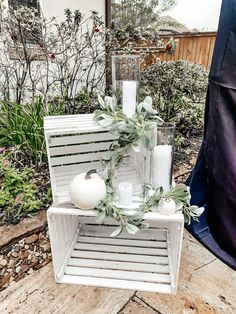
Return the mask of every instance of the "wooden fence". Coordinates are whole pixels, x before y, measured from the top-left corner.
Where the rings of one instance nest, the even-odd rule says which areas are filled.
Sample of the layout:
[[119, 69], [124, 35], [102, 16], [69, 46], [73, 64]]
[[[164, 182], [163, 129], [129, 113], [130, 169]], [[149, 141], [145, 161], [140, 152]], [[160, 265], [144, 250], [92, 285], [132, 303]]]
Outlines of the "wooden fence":
[[[141, 67], [146, 68], [152, 64], [156, 63], [157, 58], [163, 61], [167, 61], [184, 60], [204, 65], [206, 67], [210, 67], [216, 38], [216, 32], [201, 32], [197, 33], [185, 33], [173, 35], [160, 36], [166, 45], [170, 37], [173, 37], [176, 42], [176, 51], [172, 54], [167, 53], [162, 47], [162, 49], [158, 48], [153, 45], [151, 40], [144, 40], [137, 42], [135, 42], [134, 47], [137, 53], [142, 52], [145, 57]], [[118, 54], [121, 52], [119, 50]]]
[[[211, 65], [212, 56], [214, 48], [216, 37], [216, 32], [202, 32], [200, 33], [192, 33], [180, 34], [172, 36], [177, 42], [176, 49], [175, 53], [171, 54], [166, 53], [162, 51], [157, 52], [157, 57], [164, 61], [177, 60], [185, 60], [196, 63], [201, 64], [207, 67]], [[164, 43], [168, 41], [169, 36], [163, 36]]]

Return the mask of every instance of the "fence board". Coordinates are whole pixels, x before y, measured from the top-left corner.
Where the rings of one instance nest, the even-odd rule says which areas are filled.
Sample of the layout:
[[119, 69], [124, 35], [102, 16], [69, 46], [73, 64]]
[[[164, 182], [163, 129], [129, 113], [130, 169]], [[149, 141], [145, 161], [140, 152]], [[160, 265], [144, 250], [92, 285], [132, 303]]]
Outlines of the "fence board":
[[[158, 58], [163, 61], [167, 61], [184, 60], [204, 65], [206, 67], [210, 67], [216, 38], [216, 32], [201, 32], [197, 33], [185, 33], [173, 35], [172, 36], [177, 42], [176, 51], [172, 54], [166, 53], [164, 49], [160, 49], [153, 47], [149, 39], [145, 42], [143, 41], [141, 46], [138, 41], [135, 49], [137, 52], [141, 51], [145, 54], [145, 60], [140, 67], [145, 68], [156, 62], [157, 57]], [[167, 43], [171, 35], [160, 36], [165, 43]]]
[[[214, 48], [216, 36], [216, 32], [202, 32], [200, 33], [192, 33], [178, 34], [171, 36], [177, 41], [177, 45], [175, 53], [166, 57], [166, 53], [163, 51], [159, 51], [156, 56], [162, 60], [186, 60], [192, 62], [201, 64], [207, 67], [211, 65], [212, 56]], [[166, 44], [170, 36], [162, 36], [163, 40]]]

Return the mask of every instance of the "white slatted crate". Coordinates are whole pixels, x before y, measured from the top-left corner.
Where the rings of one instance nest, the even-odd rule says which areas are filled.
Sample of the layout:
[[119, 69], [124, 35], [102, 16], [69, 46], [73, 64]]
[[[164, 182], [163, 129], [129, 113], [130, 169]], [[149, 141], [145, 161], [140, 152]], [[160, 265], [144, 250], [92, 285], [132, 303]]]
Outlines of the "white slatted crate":
[[[56, 282], [61, 283], [76, 284], [166, 293], [176, 293], [179, 269], [184, 222], [183, 215], [179, 213], [168, 216], [163, 215], [157, 212], [152, 212], [145, 214], [145, 218], [151, 227], [147, 230], [138, 232], [134, 236], [124, 232], [117, 237], [111, 239], [110, 235], [117, 226], [117, 222], [107, 218], [102, 225], [96, 224], [97, 210], [83, 210], [76, 208], [70, 203], [68, 191], [69, 185], [73, 177], [79, 173], [93, 168], [102, 169], [101, 159], [109, 158], [110, 154], [109, 147], [117, 139], [106, 130], [94, 125], [92, 114], [51, 117], [45, 118], [45, 133], [53, 197], [53, 204], [48, 211], [48, 220], [55, 276]], [[135, 181], [135, 175], [129, 168], [122, 172], [127, 179]]]

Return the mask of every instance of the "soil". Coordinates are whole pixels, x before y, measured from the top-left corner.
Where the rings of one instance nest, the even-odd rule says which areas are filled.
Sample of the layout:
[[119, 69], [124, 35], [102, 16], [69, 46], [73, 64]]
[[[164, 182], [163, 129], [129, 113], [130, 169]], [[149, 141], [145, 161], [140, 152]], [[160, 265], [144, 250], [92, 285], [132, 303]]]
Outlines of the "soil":
[[175, 150], [174, 169], [174, 175], [176, 183], [185, 183], [191, 172], [194, 166], [202, 143], [202, 135], [197, 135], [199, 136], [193, 136], [188, 140], [186, 145], [180, 149], [176, 151]]

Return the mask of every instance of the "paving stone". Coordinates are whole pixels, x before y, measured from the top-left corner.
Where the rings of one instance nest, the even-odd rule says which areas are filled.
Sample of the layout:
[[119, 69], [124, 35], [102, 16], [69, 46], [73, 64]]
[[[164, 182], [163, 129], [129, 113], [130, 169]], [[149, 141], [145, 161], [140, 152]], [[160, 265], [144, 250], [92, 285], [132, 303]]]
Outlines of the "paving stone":
[[229, 268], [206, 249], [190, 235], [186, 231], [184, 237], [179, 280], [177, 294], [175, 295], [168, 295], [153, 293], [137, 292], [137, 296], [139, 297], [151, 306], [158, 312], [165, 314], [193, 314], [197, 313], [206, 314], [210, 313], [219, 314], [232, 314], [236, 313], [236, 300], [235, 296], [236, 286], [236, 272]]
[[157, 312], [155, 311], [150, 307], [137, 298], [134, 297], [133, 299], [128, 302], [124, 309], [119, 312], [119, 314], [156, 314]]

